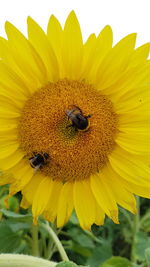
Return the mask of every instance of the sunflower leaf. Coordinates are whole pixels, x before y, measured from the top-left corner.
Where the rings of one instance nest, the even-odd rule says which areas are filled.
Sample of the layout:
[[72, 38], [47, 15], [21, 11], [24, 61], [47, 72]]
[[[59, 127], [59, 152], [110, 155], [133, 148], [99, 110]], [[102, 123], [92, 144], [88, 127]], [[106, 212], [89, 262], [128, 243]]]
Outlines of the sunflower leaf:
[[144, 254], [145, 250], [149, 248], [150, 246], [150, 237], [145, 234], [147, 233], [143, 232], [139, 232], [138, 234], [137, 232], [136, 238], [136, 242], [134, 247], [134, 251], [136, 259], [139, 261], [143, 261], [145, 260], [145, 256]]
[[22, 242], [21, 235], [12, 231], [12, 230], [7, 224], [3, 223], [1, 223], [0, 226], [0, 253], [5, 253], [16, 252], [21, 245]]
[[145, 256], [148, 267], [150, 267], [150, 247], [146, 249], [145, 252]]
[[[59, 263], [55, 266], [58, 267], [78, 267], [76, 266], [84, 267], [82, 265], [78, 265], [71, 261], [63, 261]], [[85, 267], [86, 267], [86, 266], [85, 265]]]
[[7, 217], [13, 219], [20, 220], [24, 220], [22, 221], [28, 220], [32, 218], [32, 216], [33, 215], [29, 214], [24, 215], [13, 212], [5, 209], [0, 209], [0, 212]]
[[109, 241], [105, 241], [103, 244], [103, 245], [96, 247], [93, 252], [92, 256], [88, 258], [87, 264], [93, 267], [101, 266], [101, 264], [111, 257], [112, 257], [112, 250], [111, 245]]
[[131, 262], [127, 259], [122, 257], [117, 256], [113, 256], [115, 257], [112, 257], [102, 264], [102, 267], [131, 267], [133, 266]]

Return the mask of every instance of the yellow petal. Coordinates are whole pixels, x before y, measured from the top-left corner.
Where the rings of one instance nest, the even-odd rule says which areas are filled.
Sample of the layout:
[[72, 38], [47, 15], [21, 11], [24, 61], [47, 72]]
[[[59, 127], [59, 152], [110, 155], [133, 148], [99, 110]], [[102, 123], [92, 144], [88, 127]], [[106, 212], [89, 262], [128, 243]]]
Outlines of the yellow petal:
[[5, 104], [5, 107], [1, 106], [3, 107], [0, 107], [0, 118], [16, 118], [20, 117], [20, 113], [14, 110], [15, 109], [11, 107], [13, 106], [7, 105], [9, 106], [9, 110]]
[[16, 124], [13, 120], [6, 120], [0, 119], [0, 126], [1, 124], [0, 134], [1, 136], [1, 132], [9, 132], [17, 128], [18, 124], [17, 126], [17, 122]]
[[88, 80], [89, 73], [91, 70], [92, 65], [94, 60], [93, 59], [94, 54], [95, 52], [96, 42], [96, 38], [95, 34], [91, 34], [84, 45], [83, 50], [83, 58], [82, 65], [81, 78]]
[[35, 173], [35, 171], [30, 165], [29, 161], [25, 160], [23, 160], [21, 161], [10, 170], [14, 176], [18, 181], [18, 182], [20, 185], [21, 191], [23, 187], [28, 183], [29, 183], [30, 180]]
[[131, 56], [133, 54], [134, 50], [133, 51], [135, 44], [136, 34], [130, 34], [123, 39], [116, 45], [111, 49], [101, 63], [97, 72], [96, 83], [97, 88], [102, 89], [100, 90], [107, 88], [118, 80], [127, 67]]
[[105, 214], [103, 210], [101, 209], [96, 200], [95, 201], [95, 224], [99, 226], [104, 224]]
[[62, 183], [58, 181], [59, 182], [55, 181], [52, 181], [52, 187], [51, 194], [49, 200], [45, 209], [45, 211], [44, 215], [46, 219], [52, 222], [56, 219], [58, 206], [59, 198], [61, 190], [61, 189], [63, 185]]
[[132, 88], [137, 88], [135, 87], [141, 86], [139, 87], [146, 86], [148, 84], [149, 84], [150, 65], [150, 64], [150, 60], [143, 64], [139, 67], [140, 66], [135, 66], [134, 68], [128, 69], [130, 70], [126, 72], [126, 76], [124, 78], [124, 82], [122, 84], [121, 88], [125, 88], [125, 91], [121, 90], [122, 92], [122, 94], [124, 94]]
[[30, 207], [30, 203], [28, 202], [24, 196], [23, 195], [20, 205], [21, 208], [26, 209]]
[[7, 170], [11, 168], [17, 164], [24, 156], [24, 153], [20, 150], [18, 149], [16, 152], [4, 159], [0, 159], [0, 168], [3, 170]]
[[8, 40], [4, 39], [5, 38], [0, 37], [0, 58], [4, 60], [3, 61], [18, 73], [18, 70], [20, 74], [20, 71], [15, 62], [12, 55], [11, 49], [10, 49]]
[[7, 184], [9, 184], [13, 182], [14, 180], [14, 179], [13, 175], [7, 172], [4, 172], [0, 174], [0, 186]]
[[31, 204], [33, 203], [33, 199], [38, 188], [40, 183], [45, 179], [45, 176], [40, 173], [36, 172], [38, 173], [35, 173], [34, 175], [27, 185], [23, 188], [22, 192], [28, 202]]
[[[23, 65], [21, 65], [21, 70], [17, 64], [17, 62], [13, 56], [13, 49], [11, 49], [10, 43], [9, 41], [4, 39], [5, 38], [0, 37], [0, 54], [1, 58], [6, 65], [7, 65], [18, 74], [19, 77], [24, 81], [28, 88], [32, 87], [31, 86], [32, 81], [33, 82], [24, 70]], [[16, 55], [16, 52], [15, 53]]]
[[119, 223], [118, 218], [118, 208], [115, 200], [109, 187], [103, 182], [108, 178], [103, 175], [105, 174], [99, 173], [95, 174], [97, 175], [92, 175], [91, 178], [91, 187], [94, 195], [99, 205], [103, 210], [115, 223]]
[[79, 23], [75, 14], [73, 10], [69, 15], [67, 19], [65, 24], [63, 36], [62, 55], [63, 66], [64, 70], [63, 77], [66, 77], [72, 79], [78, 79], [80, 76], [81, 70], [79, 66], [81, 66], [82, 62], [83, 51], [83, 47], [82, 36]]
[[106, 25], [102, 31], [101, 31], [96, 40], [95, 46], [92, 54], [91, 55], [91, 65], [89, 69], [89, 79], [88, 77], [89, 82], [95, 82], [97, 72], [100, 65], [105, 56], [106, 56], [112, 47], [113, 37], [113, 35], [111, 27], [108, 24], [107, 27]]
[[128, 191], [126, 189], [123, 185], [122, 183], [122, 179], [117, 179], [117, 175], [116, 172], [114, 172], [109, 163], [101, 170], [105, 178], [104, 182], [106, 185], [111, 191], [114, 198], [119, 205], [135, 214], [136, 212], [136, 204], [135, 197]]
[[57, 214], [57, 227], [62, 227], [68, 220], [71, 215], [73, 208], [73, 183], [66, 182], [63, 186], [60, 193], [58, 205]]
[[[137, 185], [137, 184], [128, 180], [128, 181], [122, 177], [120, 176], [115, 172], [113, 170], [110, 164], [108, 163], [107, 162], [107, 167], [109, 170], [110, 176], [109, 174], [109, 179], [113, 180], [114, 182], [114, 186], [121, 183], [121, 184], [128, 192], [128, 193], [130, 192], [139, 196], [147, 198], [150, 198], [150, 185], [148, 186], [143, 186], [142, 182], [141, 180], [141, 185]], [[132, 201], [132, 200], [128, 200], [130, 204]], [[124, 197], [124, 201], [126, 201], [126, 197]], [[116, 189], [118, 189], [118, 186], [116, 186]], [[117, 191], [120, 192], [120, 190]], [[121, 194], [120, 194], [121, 196], [123, 195]]]
[[34, 219], [35, 221], [39, 215], [42, 214], [46, 207], [50, 197], [52, 186], [52, 182], [50, 178], [49, 177], [45, 177], [41, 182], [38, 187], [34, 197], [32, 207], [32, 211]]
[[[117, 72], [121, 74], [120, 76], [119, 74], [117, 81], [115, 82], [107, 88], [105, 88], [102, 92], [107, 95], [111, 95], [111, 100], [113, 100], [114, 99], [116, 104], [116, 101], [120, 101], [120, 97], [124, 96], [126, 94], [135, 92], [134, 90], [140, 87], [140, 89], [143, 87], [148, 86], [149, 82], [150, 68], [150, 60], [143, 64], [139, 67], [140, 66], [136, 66], [133, 68], [126, 69], [124, 72]], [[134, 89], [132, 90], [131, 90], [132, 88]]]
[[[0, 74], [1, 72], [0, 79], [0, 88], [1, 86], [3, 90], [3, 84], [5, 89], [10, 88], [10, 95], [13, 91], [14, 94], [14, 97], [19, 98], [20, 96], [20, 99], [25, 100], [30, 96], [28, 88], [26, 85], [16, 73], [8, 66], [2, 61], [0, 61]], [[7, 92], [9, 97], [9, 91], [6, 91], [6, 94]]]
[[150, 185], [148, 186], [138, 185], [129, 181], [128, 181], [124, 179], [118, 175], [118, 177], [117, 175], [118, 179], [123, 179], [121, 180], [124, 187], [129, 191], [139, 196], [146, 198], [150, 198]]
[[150, 113], [149, 109], [150, 95], [150, 85], [148, 84], [144, 84], [146, 85], [142, 87], [140, 86], [133, 88], [127, 92], [118, 99], [115, 104], [115, 111], [119, 114], [129, 113], [133, 112], [138, 113]]
[[149, 151], [150, 143], [150, 132], [146, 133], [146, 128], [144, 132], [144, 128], [142, 133], [138, 132], [138, 128], [137, 127], [137, 131], [132, 133], [119, 133], [117, 136], [116, 140], [115, 140], [118, 145], [125, 150], [131, 153], [139, 155], [149, 155], [150, 157], [150, 149]]
[[[9, 82], [9, 78], [7, 76], [8, 82], [7, 81], [8, 85], [10, 82], [10, 85], [9, 86], [3, 83], [6, 83], [4, 79], [2, 83], [0, 80], [0, 102], [2, 98], [8, 99], [5, 101], [11, 101], [16, 107], [20, 109], [21, 107], [22, 109], [24, 105], [27, 98], [22, 93], [17, 90], [16, 91], [16, 86], [15, 84], [11, 85], [12, 83], [12, 81]], [[10, 86], [14, 86], [14, 88], [12, 87]]]
[[48, 80], [53, 82], [59, 79], [59, 71], [58, 64], [56, 56], [46, 35], [39, 25], [30, 17], [29, 16], [27, 22], [28, 24], [28, 34], [29, 40], [32, 44], [41, 57], [45, 65], [47, 73]]
[[134, 52], [131, 58], [131, 60], [128, 66], [128, 68], [133, 67], [140, 64], [145, 63], [146, 60], [149, 55], [150, 49], [150, 43], [147, 43], [137, 48]]
[[89, 180], [84, 180], [82, 181], [76, 181], [74, 184], [74, 204], [75, 210], [81, 226], [84, 229], [90, 230], [91, 226], [95, 221], [96, 214], [95, 201], [94, 197], [92, 193]]
[[118, 146], [116, 146], [116, 147], [110, 155], [108, 156], [109, 160], [110, 163], [113, 169], [122, 177], [126, 180], [130, 182], [134, 183], [138, 185], [149, 186], [150, 184], [150, 169], [148, 165], [148, 164], [141, 160], [138, 156], [134, 155], [134, 158], [133, 155], [127, 152]]
[[14, 195], [18, 192], [21, 191], [20, 184], [18, 184], [15, 180], [14, 182], [10, 184], [9, 191], [9, 197], [13, 196]]
[[13, 58], [20, 69], [28, 78], [31, 81], [28, 85], [28, 89], [31, 93], [35, 91], [39, 86], [41, 86], [47, 81], [46, 76], [44, 65], [41, 59], [32, 46], [28, 41], [21, 33], [21, 32], [14, 27], [11, 23], [7, 22], [6, 21], [5, 27], [9, 42], [9, 45], [12, 51]]
[[62, 41], [62, 35], [63, 33], [62, 28], [59, 22], [55, 16], [53, 15], [52, 15], [49, 20], [47, 31], [47, 36], [50, 43], [57, 57], [59, 65], [60, 65], [61, 61], [61, 57]]
[[150, 123], [150, 114], [138, 114], [138, 115], [137, 117], [137, 113], [133, 112], [128, 113], [130, 114], [123, 114], [119, 115], [119, 122], [120, 120], [119, 129], [121, 131], [123, 127], [123, 129], [127, 128], [131, 128], [131, 126], [136, 129], [137, 129], [137, 127], [139, 128], [143, 128], [148, 126], [146, 125]]
[[21, 112], [21, 110], [23, 107], [24, 103], [13, 97], [13, 100], [12, 97], [1, 94], [1, 90], [0, 92], [0, 99], [1, 107], [2, 107], [12, 110], [12, 109], [17, 112]]
[[0, 159], [4, 159], [11, 155], [15, 153], [15, 150], [16, 152], [19, 146], [20, 146], [19, 143], [15, 142], [13, 143], [9, 143], [6, 145], [0, 145]]
[[[17, 129], [13, 128], [15, 129], [4, 131], [3, 126], [2, 124], [2, 130], [0, 132], [0, 145], [4, 146], [5, 145], [14, 143], [18, 141], [18, 136]], [[6, 122], [4, 123], [7, 123], [7, 119]], [[1, 119], [0, 121], [1, 123]]]

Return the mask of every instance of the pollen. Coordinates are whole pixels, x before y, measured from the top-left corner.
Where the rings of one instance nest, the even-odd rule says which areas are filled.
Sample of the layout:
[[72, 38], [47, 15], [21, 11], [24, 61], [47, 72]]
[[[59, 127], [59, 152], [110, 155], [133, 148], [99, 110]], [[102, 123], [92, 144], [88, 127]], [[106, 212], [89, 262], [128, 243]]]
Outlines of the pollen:
[[[38, 171], [43, 173], [47, 176], [49, 176], [54, 180], [60, 180], [63, 182], [87, 179], [93, 174], [100, 171], [106, 162], [108, 154], [112, 151], [115, 143], [114, 141], [117, 130], [117, 114], [114, 112], [112, 103], [108, 98], [95, 88], [93, 86], [82, 81], [76, 81], [64, 79], [54, 83], [50, 83], [33, 94], [26, 102], [22, 112], [18, 128], [18, 133], [21, 147], [25, 153], [26, 157], [29, 159], [36, 153], [47, 153], [49, 157], [45, 165], [41, 167]], [[70, 126], [71, 122], [66, 113], [66, 111], [74, 109], [76, 107], [82, 111], [83, 116], [88, 116], [89, 126], [86, 131], [80, 131], [73, 126]]]

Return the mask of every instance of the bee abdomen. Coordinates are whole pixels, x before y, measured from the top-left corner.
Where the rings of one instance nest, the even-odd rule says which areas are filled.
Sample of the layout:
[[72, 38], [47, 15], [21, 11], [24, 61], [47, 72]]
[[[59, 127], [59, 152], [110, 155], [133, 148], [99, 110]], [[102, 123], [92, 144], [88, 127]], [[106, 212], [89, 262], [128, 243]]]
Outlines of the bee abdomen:
[[46, 153], [42, 154], [38, 153], [39, 154], [35, 154], [34, 157], [32, 157], [29, 159], [31, 167], [34, 168], [39, 168], [46, 164], [47, 162], [48, 157], [49, 159], [49, 155]]

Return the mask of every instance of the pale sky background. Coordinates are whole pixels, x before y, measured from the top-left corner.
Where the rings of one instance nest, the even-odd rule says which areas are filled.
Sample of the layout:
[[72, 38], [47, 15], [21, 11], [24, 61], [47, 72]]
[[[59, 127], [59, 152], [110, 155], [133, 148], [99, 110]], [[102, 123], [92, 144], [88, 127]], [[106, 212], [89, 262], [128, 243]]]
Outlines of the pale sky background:
[[146, 42], [150, 41], [150, 0], [81, 0], [14, 0], [0, 0], [0, 35], [5, 37], [4, 24], [6, 20], [10, 21], [26, 35], [26, 19], [29, 14], [32, 17], [46, 30], [48, 20], [50, 15], [54, 14], [63, 25], [68, 14], [71, 10], [75, 11], [79, 19], [83, 34], [84, 40], [88, 37], [88, 35], [94, 32], [98, 34], [103, 27], [108, 24], [113, 28], [114, 36], [114, 43], [115, 43], [124, 36], [132, 32], [138, 32], [137, 45], [138, 46]]

